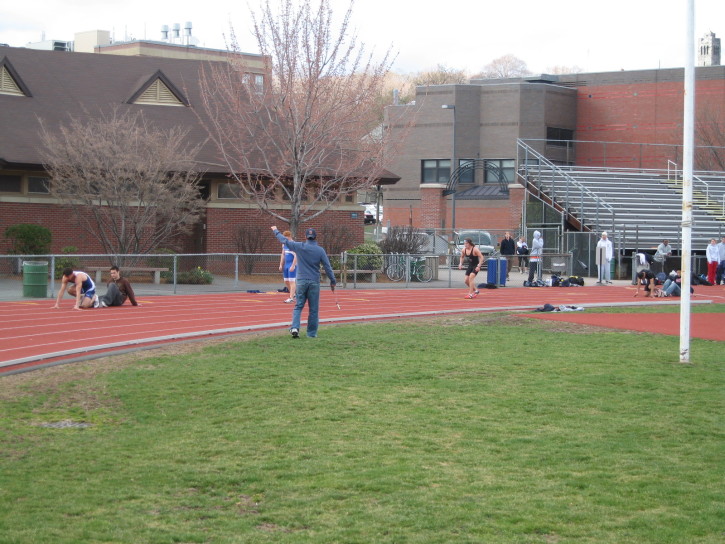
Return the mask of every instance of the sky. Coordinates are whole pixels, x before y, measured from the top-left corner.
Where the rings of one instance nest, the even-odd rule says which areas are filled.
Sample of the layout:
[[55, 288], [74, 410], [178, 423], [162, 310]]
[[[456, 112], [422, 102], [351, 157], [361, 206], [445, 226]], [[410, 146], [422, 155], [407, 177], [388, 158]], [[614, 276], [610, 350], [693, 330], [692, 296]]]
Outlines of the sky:
[[[686, 0], [612, 0], [596, 3], [579, 0], [496, 0], [449, 0], [439, 3], [385, 0], [356, 0], [353, 10], [353, 26], [367, 50], [380, 54], [390, 48], [397, 56], [392, 71], [405, 74], [429, 70], [441, 65], [475, 74], [494, 59], [510, 53], [525, 61], [531, 73], [545, 73], [555, 66], [577, 67], [586, 72], [682, 67], [685, 59]], [[242, 51], [258, 53], [251, 33], [249, 10], [258, 10], [259, 1], [199, 0], [195, 1], [139, 0], [26, 0], [21, 2], [5, 1], [0, 9], [0, 43], [18, 47], [44, 39], [72, 40], [75, 32], [94, 30], [109, 30], [115, 40], [138, 39], [161, 40], [160, 26], [191, 21], [198, 46], [225, 49], [230, 25], [235, 29]], [[706, 32], [713, 32], [725, 42], [725, 0], [695, 0], [695, 42]], [[330, 0], [334, 14], [343, 14], [349, 4], [349, 0]]]

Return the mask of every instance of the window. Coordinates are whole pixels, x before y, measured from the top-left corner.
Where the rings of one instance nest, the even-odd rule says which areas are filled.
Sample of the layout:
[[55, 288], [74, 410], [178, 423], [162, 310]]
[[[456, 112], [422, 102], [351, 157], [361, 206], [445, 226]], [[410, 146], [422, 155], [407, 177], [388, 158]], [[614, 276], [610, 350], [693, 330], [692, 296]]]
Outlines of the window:
[[46, 177], [28, 176], [28, 193], [45, 194], [49, 194], [49, 179]]
[[244, 73], [242, 79], [243, 83], [246, 85], [253, 86], [254, 90], [258, 93], [262, 93], [264, 89], [264, 77], [262, 74]]
[[450, 159], [430, 159], [422, 161], [422, 174], [421, 183], [448, 183], [450, 176], [450, 166], [451, 162]]
[[557, 128], [553, 127], [547, 127], [547, 145], [561, 147], [567, 147], [574, 138], [574, 131], [570, 129]]
[[22, 193], [22, 177], [19, 175], [0, 175], [0, 192]]
[[217, 195], [219, 199], [241, 199], [241, 186], [237, 183], [224, 183], [217, 186], [218, 187]]
[[[459, 172], [458, 183], [463, 184], [473, 184], [475, 181], [475, 168], [473, 168], [474, 163], [474, 159], [459, 159], [458, 165], [460, 169]], [[470, 164], [471, 168], [464, 168]]]
[[499, 172], [500, 172], [505, 183], [513, 183], [515, 179], [515, 161], [512, 159], [489, 159], [485, 161], [486, 167], [484, 173], [484, 183], [499, 183]]

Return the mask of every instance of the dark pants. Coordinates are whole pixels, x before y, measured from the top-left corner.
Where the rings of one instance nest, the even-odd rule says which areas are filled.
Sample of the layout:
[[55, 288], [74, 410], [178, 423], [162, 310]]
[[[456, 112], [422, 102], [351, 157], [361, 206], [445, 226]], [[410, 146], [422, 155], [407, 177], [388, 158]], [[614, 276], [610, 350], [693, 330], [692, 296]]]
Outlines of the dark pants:
[[108, 287], [106, 294], [100, 297], [100, 301], [104, 303], [107, 306], [121, 306], [125, 302], [126, 298], [120, 291], [118, 287], [115, 283], [111, 283]]
[[529, 284], [533, 282], [535, 278], [538, 279], [539, 272], [539, 268], [541, 265], [541, 261], [529, 260], [529, 269], [528, 280]]
[[718, 285], [722, 282], [721, 281], [725, 282], [725, 260], [722, 261], [721, 260], [716, 271], [716, 280], [715, 284]]

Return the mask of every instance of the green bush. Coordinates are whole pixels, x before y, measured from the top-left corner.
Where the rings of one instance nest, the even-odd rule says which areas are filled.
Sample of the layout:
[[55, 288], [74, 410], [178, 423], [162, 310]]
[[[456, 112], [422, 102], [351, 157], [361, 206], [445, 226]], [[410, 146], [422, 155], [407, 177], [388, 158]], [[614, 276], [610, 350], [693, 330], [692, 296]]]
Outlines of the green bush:
[[185, 284], [202, 285], [211, 284], [213, 281], [213, 275], [200, 267], [187, 271], [179, 272], [177, 275], [177, 284]]
[[[380, 247], [374, 242], [366, 242], [347, 251], [348, 255], [347, 264], [348, 270], [354, 267], [358, 270], [378, 270], [382, 269], [383, 259]], [[360, 258], [359, 256], [355, 262], [355, 258], [349, 255], [365, 255]]]
[[55, 279], [60, 279], [62, 275], [62, 271], [66, 268], [72, 268], [76, 271], [80, 266], [80, 260], [76, 257], [69, 256], [78, 252], [78, 248], [74, 246], [66, 246], [61, 249], [61, 254], [68, 255], [68, 256], [59, 257], [55, 259], [54, 275]]
[[12, 240], [12, 247], [9, 251], [10, 254], [21, 255], [45, 255], [50, 253], [52, 237], [51, 231], [47, 228], [39, 225], [31, 224], [18, 224], [8, 227], [5, 231], [5, 238]]

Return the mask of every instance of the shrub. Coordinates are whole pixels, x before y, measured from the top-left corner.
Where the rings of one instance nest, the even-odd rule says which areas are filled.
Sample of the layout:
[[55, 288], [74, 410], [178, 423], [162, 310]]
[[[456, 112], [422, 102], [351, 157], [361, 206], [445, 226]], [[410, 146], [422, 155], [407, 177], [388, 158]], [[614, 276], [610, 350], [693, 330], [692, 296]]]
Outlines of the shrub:
[[179, 272], [177, 275], [177, 284], [187, 284], [202, 285], [211, 284], [213, 281], [213, 275], [200, 267], [187, 271]]
[[381, 248], [375, 242], [366, 242], [358, 246], [347, 251], [348, 255], [364, 255], [355, 261], [353, 257], [348, 257], [348, 268], [352, 268], [354, 265], [359, 270], [377, 270], [382, 269], [383, 260]]
[[12, 247], [9, 251], [10, 254], [21, 255], [42, 255], [49, 254], [52, 238], [51, 231], [47, 228], [39, 225], [31, 224], [17, 224], [9, 227], [5, 230], [5, 237], [12, 241]]

